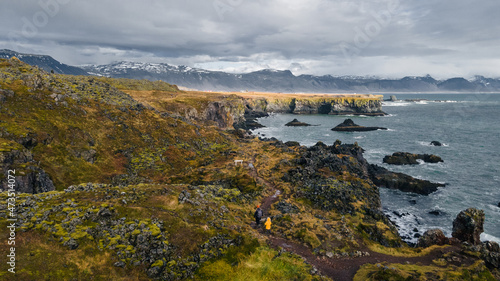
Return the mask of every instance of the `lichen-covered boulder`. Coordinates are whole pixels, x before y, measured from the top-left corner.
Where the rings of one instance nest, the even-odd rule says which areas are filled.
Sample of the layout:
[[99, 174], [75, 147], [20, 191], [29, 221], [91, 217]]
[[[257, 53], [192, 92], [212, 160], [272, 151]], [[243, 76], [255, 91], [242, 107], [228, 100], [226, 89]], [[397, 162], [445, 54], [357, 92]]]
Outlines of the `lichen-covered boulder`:
[[453, 228], [452, 237], [453, 237], [465, 242], [468, 242], [474, 245], [477, 245], [481, 243], [480, 238], [480, 234], [484, 231], [483, 227], [485, 215], [483, 210], [479, 210], [475, 208], [470, 208], [462, 212], [461, 211], [453, 222]]
[[500, 248], [498, 243], [492, 241], [488, 241], [483, 243], [480, 252], [481, 252], [481, 256], [485, 261], [487, 266], [493, 268], [500, 269]]
[[419, 238], [417, 243], [417, 247], [428, 247], [434, 245], [443, 245], [448, 244], [448, 239], [440, 229], [429, 229]]

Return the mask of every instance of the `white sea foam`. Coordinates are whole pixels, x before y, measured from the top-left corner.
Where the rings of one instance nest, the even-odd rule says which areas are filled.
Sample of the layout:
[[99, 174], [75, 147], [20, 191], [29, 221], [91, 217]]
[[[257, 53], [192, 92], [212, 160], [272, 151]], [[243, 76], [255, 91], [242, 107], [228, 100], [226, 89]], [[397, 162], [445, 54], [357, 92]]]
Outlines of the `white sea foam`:
[[366, 150], [364, 154], [367, 155], [384, 155], [388, 153], [388, 150], [386, 149], [380, 148], [378, 149], [372, 149]]
[[384, 102], [383, 101], [382, 106], [390, 107], [391, 106], [408, 106], [412, 104], [413, 103], [407, 102], [390, 102], [386, 103]]
[[423, 146], [432, 146], [430, 143], [430, 141], [417, 141], [417, 143]]
[[495, 236], [484, 233], [482, 233], [480, 237], [481, 239], [481, 241], [493, 241], [499, 243], [500, 243], [500, 238], [496, 237]]
[[418, 101], [414, 103], [419, 104], [425, 105], [429, 103], [429, 101]]
[[390, 220], [396, 224], [400, 235], [405, 242], [414, 244], [418, 241], [418, 237], [415, 237], [417, 233], [419, 237], [423, 234], [420, 223], [421, 218], [411, 213], [404, 209], [394, 210], [384, 209], [384, 213], [388, 216]]
[[[432, 147], [435, 145], [432, 145], [430, 141], [417, 141], [418, 144], [424, 146]], [[449, 147], [449, 144], [443, 143], [441, 143], [443, 147]]]

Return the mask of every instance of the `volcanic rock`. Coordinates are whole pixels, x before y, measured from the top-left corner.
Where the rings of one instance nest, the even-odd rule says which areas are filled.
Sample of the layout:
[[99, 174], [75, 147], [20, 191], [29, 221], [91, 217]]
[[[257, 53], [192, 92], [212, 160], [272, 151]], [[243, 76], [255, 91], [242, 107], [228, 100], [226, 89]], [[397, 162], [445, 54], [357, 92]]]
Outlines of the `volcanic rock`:
[[432, 141], [430, 144], [434, 146], [442, 146], [442, 143], [438, 141]]
[[[50, 177], [39, 165], [34, 159], [30, 150], [26, 149], [20, 149], [18, 150], [14, 149], [9, 151], [0, 151], [0, 170], [4, 171], [11, 170], [17, 170], [16, 181], [15, 188], [16, 192], [25, 193], [30, 193], [34, 194], [47, 192], [55, 190], [55, 187]], [[0, 190], [7, 190], [9, 187], [6, 177], [0, 179]]]
[[406, 152], [396, 152], [389, 156], [385, 156], [383, 160], [384, 163], [396, 165], [413, 165], [418, 164], [420, 163], [416, 160], [418, 159], [422, 160], [427, 163], [435, 163], [444, 162], [441, 158], [441, 157], [431, 154], [414, 154]]
[[429, 230], [428, 230], [419, 238], [417, 243], [417, 247], [428, 247], [434, 245], [443, 245], [448, 244], [448, 239], [440, 229], [431, 229]]
[[481, 243], [480, 238], [480, 234], [484, 231], [483, 226], [485, 218], [484, 210], [479, 210], [475, 208], [470, 208], [462, 212], [461, 211], [453, 222], [452, 237], [453, 237], [465, 242], [468, 242], [474, 245], [478, 245]]
[[480, 248], [481, 258], [485, 261], [487, 266], [491, 268], [493, 268], [500, 269], [500, 248], [498, 243], [491, 241], [485, 241], [487, 242], [483, 242]]
[[424, 195], [428, 195], [433, 192], [437, 191], [438, 187], [443, 187], [446, 185], [438, 183], [434, 183], [426, 180], [417, 179], [405, 174], [392, 172], [382, 167], [372, 164], [369, 167], [370, 177], [374, 184], [380, 187], [384, 187], [392, 189], [398, 189], [405, 192], [411, 192]]
[[383, 130], [387, 130], [387, 128], [379, 127], [366, 127], [355, 124], [351, 119], [345, 119], [344, 122], [331, 129], [333, 131], [344, 131], [348, 132], [361, 131], [366, 131]]
[[311, 126], [310, 124], [298, 121], [297, 119], [294, 119], [291, 121], [284, 125], [287, 126], [291, 126], [295, 127], [304, 126]]
[[260, 118], [270, 116], [266, 113], [261, 111], [245, 111], [244, 118], [238, 122], [232, 125], [236, 129], [253, 130], [265, 127], [261, 124], [257, 122], [257, 118]]
[[295, 141], [288, 141], [284, 143], [287, 147], [295, 147], [300, 146], [300, 143]]
[[438, 210], [431, 210], [433, 211], [430, 211], [427, 213], [435, 216], [440, 216], [444, 214], [442, 211]]

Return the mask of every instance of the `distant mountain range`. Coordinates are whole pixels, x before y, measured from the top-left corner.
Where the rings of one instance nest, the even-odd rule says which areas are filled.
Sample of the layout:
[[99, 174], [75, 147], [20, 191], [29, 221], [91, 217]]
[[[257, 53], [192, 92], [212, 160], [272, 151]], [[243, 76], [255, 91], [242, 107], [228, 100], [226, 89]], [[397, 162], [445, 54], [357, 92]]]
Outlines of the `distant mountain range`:
[[32, 65], [37, 66], [42, 69], [48, 72], [54, 71], [54, 73], [62, 74], [77, 75], [89, 75], [86, 71], [78, 67], [71, 66], [63, 64], [49, 56], [43, 55], [24, 54], [9, 50], [3, 49], [5, 50], [0, 50], [0, 58], [9, 59], [14, 56], [26, 63]]
[[469, 80], [460, 77], [443, 80], [437, 80], [428, 75], [421, 77], [405, 77], [401, 79], [385, 79], [369, 77], [345, 76], [336, 76], [326, 75], [322, 76], [308, 75], [295, 76], [290, 70], [277, 70], [267, 69], [249, 73], [237, 74], [193, 68], [186, 66], [177, 66], [161, 63], [117, 62], [105, 65], [90, 65], [79, 67], [71, 66], [61, 63], [49, 56], [24, 54], [8, 50], [0, 50], [0, 58], [8, 58], [15, 56], [26, 63], [37, 66], [49, 72], [52, 70], [56, 73], [75, 75], [92, 75], [135, 79], [162, 80], [169, 83], [188, 88], [209, 91], [252, 91], [275, 92], [308, 92], [312, 93], [317, 92], [327, 93], [332, 92], [355, 92], [359, 93], [370, 92], [441, 92], [445, 91], [468, 92], [500, 92], [500, 78], [486, 78], [482, 76], [477, 76], [473, 79]]

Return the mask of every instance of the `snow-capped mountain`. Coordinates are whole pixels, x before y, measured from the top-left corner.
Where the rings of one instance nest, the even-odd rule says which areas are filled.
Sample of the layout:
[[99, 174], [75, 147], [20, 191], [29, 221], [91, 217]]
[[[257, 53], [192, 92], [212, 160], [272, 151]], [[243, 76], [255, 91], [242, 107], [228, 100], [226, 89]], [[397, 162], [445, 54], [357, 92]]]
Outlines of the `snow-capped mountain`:
[[105, 65], [90, 65], [82, 66], [83, 70], [84, 69], [92, 70], [88, 73], [93, 73], [92, 71], [96, 71], [97, 75], [111, 76], [116, 75], [124, 75], [133, 71], [140, 71], [149, 73], [160, 74], [165, 74], [171, 72], [187, 72], [193, 70], [193, 69], [187, 66], [179, 66], [171, 65], [164, 63], [152, 63], [130, 62], [122, 61], [124, 62], [116, 62], [111, 64]]
[[107, 65], [94, 65], [82, 67], [90, 74], [108, 76], [107, 77], [159, 80], [193, 89], [221, 91], [240, 91], [244, 90], [253, 91], [286, 92], [359, 92], [415, 92], [462, 91], [476, 92], [485, 91], [500, 91], [500, 80], [478, 76], [469, 81], [463, 78], [455, 78], [439, 81], [429, 75], [423, 76], [409, 76], [399, 79], [391, 79], [375, 77], [347, 76], [336, 76], [326, 75], [322, 76], [308, 75], [295, 76], [290, 70], [280, 70], [268, 69], [247, 73], [237, 74], [193, 68], [186, 66], [177, 66], [161, 63], [118, 62]]
[[333, 92], [352, 92], [363, 93], [386, 92], [433, 92], [446, 91], [469, 92], [500, 92], [500, 79], [477, 76], [469, 80], [459, 77], [439, 81], [429, 75], [423, 76], [409, 76], [399, 79], [391, 79], [372, 76], [368, 77], [353, 76], [311, 75], [295, 75], [289, 70], [264, 69], [259, 71], [238, 74], [207, 70], [185, 66], [177, 66], [164, 63], [118, 62], [105, 65], [87, 65], [80, 68], [66, 65], [59, 62], [48, 56], [22, 54], [7, 50], [0, 50], [0, 58], [8, 58], [15, 56], [29, 64], [36, 65], [48, 71], [53, 70], [57, 73], [77, 75], [92, 75], [119, 78], [158, 80], [188, 88], [201, 90], [224, 91], [253, 91], [276, 92], [320, 92], [324, 93]]

